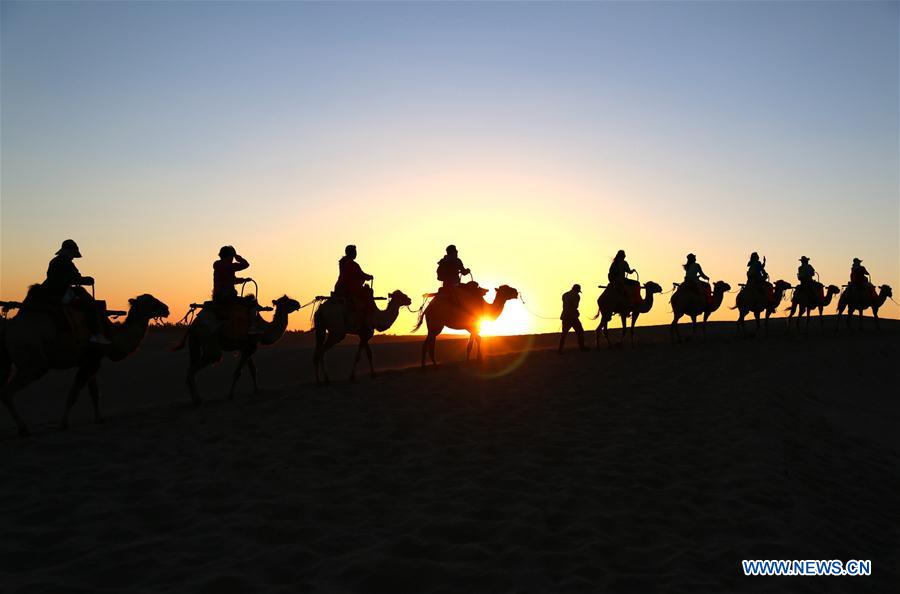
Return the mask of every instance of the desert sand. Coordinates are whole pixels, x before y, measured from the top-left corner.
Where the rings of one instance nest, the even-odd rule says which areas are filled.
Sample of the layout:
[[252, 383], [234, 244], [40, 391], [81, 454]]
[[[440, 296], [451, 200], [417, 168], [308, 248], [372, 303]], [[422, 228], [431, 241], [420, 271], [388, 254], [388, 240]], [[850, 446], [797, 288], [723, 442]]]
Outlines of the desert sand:
[[[56, 431], [71, 373], [57, 373], [22, 393], [16, 399], [35, 436], [20, 440], [4, 410], [0, 418], [0, 535], [0, 588], [4, 593], [149, 592], [890, 592], [900, 584], [900, 403], [897, 398], [900, 322], [884, 322], [882, 332], [833, 332], [831, 319], [827, 331], [786, 335], [777, 320], [770, 335], [741, 340], [731, 324], [713, 324], [709, 340], [672, 345], [664, 328], [638, 328], [636, 347], [586, 352], [555, 353], [556, 335], [485, 340], [486, 364], [459, 364], [464, 340], [445, 340], [438, 343], [439, 369], [417, 370], [420, 338], [382, 341], [374, 346], [381, 377], [349, 383], [344, 379], [353, 346], [338, 347], [330, 360], [333, 384], [314, 387], [309, 336], [292, 336], [258, 354], [262, 393], [253, 397], [246, 377], [235, 401], [223, 401], [232, 359], [199, 377], [206, 404], [192, 408], [182, 382], [187, 354], [166, 351], [175, 334], [156, 330], [137, 354], [121, 364], [106, 364], [101, 376], [106, 424], [92, 426], [88, 394], [77, 404], [69, 432]], [[872, 559], [872, 577], [742, 577], [739, 561], [746, 559]]]

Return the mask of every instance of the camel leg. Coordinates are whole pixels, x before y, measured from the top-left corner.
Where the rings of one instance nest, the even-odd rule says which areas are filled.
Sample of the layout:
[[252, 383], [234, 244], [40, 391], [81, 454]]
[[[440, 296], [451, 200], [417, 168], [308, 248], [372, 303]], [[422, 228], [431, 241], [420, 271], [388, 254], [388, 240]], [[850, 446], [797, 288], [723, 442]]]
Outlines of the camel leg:
[[712, 313], [708, 311], [704, 311], [702, 323], [702, 335], [704, 342], [706, 339], [708, 319]]
[[670, 325], [670, 339], [675, 342], [681, 342], [680, 333], [678, 329], [678, 322], [681, 317], [681, 313], [674, 313], [672, 322]]
[[864, 314], [864, 309], [860, 308], [859, 311], [859, 330], [862, 331], [864, 330], [863, 326]]
[[99, 361], [79, 368], [74, 379], [69, 391], [62, 418], [59, 426], [60, 430], [64, 430], [68, 428], [68, 421], [71, 409], [76, 402], [81, 391], [92, 377], [96, 374], [99, 365]]
[[636, 321], [637, 317], [638, 319], [639, 314], [635, 313], [633, 313], [631, 317], [631, 325], [630, 330], [631, 342], [631, 346], [635, 345], [634, 344], [635, 337], [634, 336], [634, 332]]
[[248, 357], [247, 364], [250, 374], [253, 385], [254, 394], [257, 394], [259, 390], [257, 378], [257, 368], [254, 360], [252, 356]]
[[761, 327], [761, 315], [760, 317], [761, 312], [757, 311], [754, 314], [756, 325], [756, 329], [757, 333], [760, 331]]
[[477, 332], [474, 336], [474, 338], [477, 350], [477, 360], [479, 363], [483, 363], [482, 348], [482, 337]]
[[876, 331], [880, 332], [880, 326], [878, 314], [878, 308], [873, 307], [873, 316], [876, 329]]
[[465, 361], [467, 362], [469, 361], [471, 352], [474, 345], [473, 335], [470, 333], [469, 339], [468, 339], [466, 347], [466, 352]]
[[620, 316], [622, 324], [622, 332], [619, 345], [621, 346], [624, 345], [625, 336], [626, 336], [628, 328], [627, 327], [627, 314], [623, 313]]
[[595, 331], [595, 346], [596, 350], [600, 350], [599, 341], [600, 336], [601, 332], [601, 327], [602, 329], [603, 325], [602, 319], [601, 321], [598, 325]]
[[350, 382], [355, 382], [355, 370], [357, 366], [363, 350], [363, 344], [361, 340], [360, 340], [354, 356], [354, 358], [349, 378]]
[[694, 338], [696, 334], [697, 324], [696, 316], [692, 314], [691, 318], [692, 328], [691, 339], [693, 339]]
[[216, 339], [213, 335], [208, 341], [206, 345], [201, 344], [200, 338], [191, 337], [188, 342], [190, 357], [190, 361], [186, 379], [186, 384], [189, 390], [193, 404], [198, 405], [202, 402], [196, 383], [196, 377], [197, 373], [206, 367], [217, 362], [221, 359], [222, 354]]
[[13, 400], [14, 394], [33, 382], [39, 379], [46, 373], [46, 369], [42, 369], [24, 373], [17, 368], [11, 380], [5, 385], [0, 388], [0, 397], [16, 424], [19, 436], [26, 437], [31, 434], [27, 426], [19, 415], [14, 405]]
[[249, 357], [246, 351], [242, 350], [240, 353], [240, 357], [233, 375], [232, 382], [227, 397], [230, 401], [234, 399], [236, 386], [241, 376], [243, 367], [245, 366]]
[[345, 337], [335, 338], [334, 332], [329, 332], [326, 340], [322, 345], [319, 356], [319, 361], [325, 384], [330, 384], [330, 377], [327, 370], [327, 365], [325, 356], [328, 350], [341, 341]]
[[100, 392], [96, 373], [88, 382], [88, 388], [91, 396], [94, 413], [94, 424], [102, 424], [104, 420], [101, 414], [99, 405], [100, 399]]
[[370, 370], [370, 377], [374, 380], [377, 376], [374, 366], [373, 357], [373, 353], [370, 345], [368, 339], [364, 344], [364, 346], [368, 361]]

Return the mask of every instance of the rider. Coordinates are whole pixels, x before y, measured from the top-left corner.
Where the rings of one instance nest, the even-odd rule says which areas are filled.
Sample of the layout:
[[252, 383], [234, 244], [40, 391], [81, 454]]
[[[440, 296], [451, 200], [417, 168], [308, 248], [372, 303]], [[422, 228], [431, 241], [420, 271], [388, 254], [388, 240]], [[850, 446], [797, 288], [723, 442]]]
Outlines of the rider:
[[711, 297], [711, 289], [708, 282], [710, 279], [703, 271], [701, 266], [696, 260], [695, 254], [689, 253], [686, 257], [686, 262], [683, 266], [685, 272], [684, 283], [687, 287], [696, 292], [701, 292], [706, 298], [708, 302]]
[[809, 264], [810, 259], [803, 255], [799, 260], [802, 264], [798, 267], [797, 278], [801, 289], [811, 298], [815, 297], [821, 301], [824, 296], [820, 294], [821, 292], [821, 284], [814, 282], [815, 270], [811, 264]]
[[347, 297], [351, 310], [357, 308], [367, 310], [375, 306], [371, 289], [365, 288], [364, 282], [373, 280], [373, 276], [364, 272], [356, 261], [357, 251], [355, 245], [346, 245], [345, 254], [339, 261], [339, 277], [335, 285], [334, 296]]
[[456, 246], [451, 244], [446, 249], [446, 255], [438, 262], [437, 275], [438, 280], [442, 282], [442, 287], [457, 287], [461, 284], [460, 276], [470, 274], [470, 269], [465, 267], [458, 255]]
[[774, 298], [774, 291], [771, 284], [767, 283], [769, 276], [765, 269], [766, 261], [764, 256], [761, 261], [757, 252], [753, 252], [747, 264], [748, 269], [747, 274], [747, 288], [757, 291], [767, 296], [770, 301]]
[[111, 344], [102, 332], [103, 322], [102, 313], [94, 300], [82, 286], [94, 286], [94, 279], [89, 276], [82, 276], [72, 260], [82, 257], [79, 248], [74, 240], [68, 239], [62, 243], [61, 247], [49, 264], [46, 278], [42, 284], [48, 298], [53, 303], [60, 303], [80, 309], [86, 313], [85, 317], [86, 323], [91, 334], [88, 341], [98, 344]]
[[[213, 263], [213, 283], [212, 300], [215, 305], [217, 316], [221, 319], [226, 319], [230, 316], [229, 306], [236, 303], [240, 300], [235, 285], [246, 283], [252, 279], [235, 276], [236, 272], [247, 269], [250, 265], [248, 261], [238, 254], [233, 246], [227, 245], [219, 249], [219, 259]], [[250, 312], [250, 323], [248, 331], [251, 335], [262, 332], [257, 322], [256, 303], [255, 299], [245, 301], [246, 306]]]
[[634, 288], [639, 287], [639, 283], [635, 280], [626, 278], [627, 274], [635, 273], [636, 271], [631, 268], [625, 259], [626, 255], [624, 251], [620, 249], [616, 254], [612, 262], [608, 272], [608, 279], [611, 285], [621, 291], [624, 295], [629, 296], [633, 302], [635, 299], [640, 300], [639, 291]]
[[870, 281], [870, 275], [866, 268], [862, 264], [862, 260], [854, 257], [852, 265], [849, 285], [856, 288], [861, 296], [867, 296], [867, 287], [874, 298], [875, 290], [874, 286]]
[[580, 350], [585, 351], [590, 349], [584, 345], [584, 330], [579, 318], [579, 313], [578, 309], [580, 301], [580, 296], [581, 288], [579, 284], [574, 284], [571, 290], [562, 295], [562, 312], [560, 318], [562, 322], [562, 330], [558, 350], [560, 354], [563, 352], [564, 343], [569, 330], [573, 328], [576, 334]]
[[234, 246], [226, 245], [219, 250], [219, 259], [213, 263], [213, 284], [212, 299], [218, 305], [225, 305], [236, 301], [238, 297], [235, 285], [244, 283], [250, 280], [249, 278], [236, 277], [236, 272], [247, 269], [250, 265], [248, 261], [236, 253]]

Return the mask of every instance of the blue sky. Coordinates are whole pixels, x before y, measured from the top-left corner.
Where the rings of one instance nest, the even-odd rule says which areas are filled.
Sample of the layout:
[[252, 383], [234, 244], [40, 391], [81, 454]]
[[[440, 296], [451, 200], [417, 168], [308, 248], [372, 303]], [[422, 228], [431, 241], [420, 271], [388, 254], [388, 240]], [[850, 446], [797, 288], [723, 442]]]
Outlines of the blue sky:
[[[616, 247], [631, 246], [648, 271], [675, 281], [683, 251], [700, 252], [730, 280], [739, 280], [747, 251], [760, 249], [792, 276], [797, 256], [807, 253], [838, 283], [855, 255], [863, 258], [884, 282], [900, 283], [898, 3], [213, 3], [2, 3], [2, 292], [14, 294], [36, 279], [61, 238], [72, 236], [87, 244], [92, 269], [116, 295], [132, 293], [138, 279], [156, 285], [176, 279], [194, 291], [206, 291], [208, 263], [221, 243], [241, 243], [251, 261], [274, 263], [258, 273], [304, 296], [332, 282], [334, 260], [349, 240], [368, 245], [370, 265], [399, 268], [396, 283], [433, 284], [433, 264], [445, 242], [465, 243], [488, 276], [526, 273], [548, 243], [555, 258], [575, 261], [564, 276], [519, 281], [550, 286], [544, 299], [550, 305], [576, 272], [594, 265], [598, 278]], [[391, 228], [411, 215], [363, 215], [373, 205], [402, 214], [416, 204], [417, 224]], [[492, 247], [530, 241], [539, 245], [507, 250]], [[291, 266], [308, 272], [280, 282]], [[409, 245], [426, 246], [422, 257], [409, 256]], [[183, 271], [161, 269], [175, 257]]]

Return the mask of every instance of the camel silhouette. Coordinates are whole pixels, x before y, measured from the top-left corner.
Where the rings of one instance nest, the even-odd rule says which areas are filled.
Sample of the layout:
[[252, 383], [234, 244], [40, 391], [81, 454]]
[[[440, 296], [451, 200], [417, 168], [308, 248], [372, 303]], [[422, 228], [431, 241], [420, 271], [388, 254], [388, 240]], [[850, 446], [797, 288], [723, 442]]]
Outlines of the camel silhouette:
[[620, 315], [623, 329], [620, 343], [616, 346], [621, 346], [624, 342], [627, 326], [626, 318], [630, 315], [631, 319], [631, 344], [634, 344], [634, 329], [636, 321], [640, 314], [649, 312], [653, 305], [654, 295], [662, 292], [661, 286], [653, 281], [649, 281], [643, 285], [645, 296], [638, 305], [633, 305], [624, 292], [617, 288], [611, 286], [606, 288], [598, 298], [598, 312], [592, 319], [600, 318], [600, 322], [595, 331], [595, 346], [599, 350], [599, 337], [602, 330], [608, 346], [612, 346], [608, 333], [608, 324], [614, 315]]
[[[456, 288], [455, 296], [444, 291], [438, 292], [427, 306], [420, 314], [413, 332], [419, 329], [424, 321], [427, 327], [427, 335], [422, 346], [421, 365], [424, 369], [426, 365], [426, 357], [430, 356], [433, 367], [437, 365], [435, 353], [437, 337], [445, 327], [468, 331], [469, 337], [466, 349], [466, 362], [470, 359], [472, 349], [477, 346], [477, 360], [482, 361], [481, 340], [479, 327], [481, 320], [495, 320], [501, 315], [507, 301], [518, 298], [518, 291], [506, 284], [496, 288], [493, 302], [488, 302], [484, 299], [485, 289]], [[471, 292], [464, 296], [463, 291]]]
[[287, 328], [289, 315], [300, 309], [300, 303], [285, 295], [272, 301], [275, 311], [271, 322], [266, 322], [260, 318], [256, 321], [260, 328], [260, 333], [250, 334], [248, 327], [234, 334], [228, 331], [228, 323], [217, 320], [214, 313], [205, 308], [193, 321], [178, 344], [173, 347], [174, 351], [180, 350], [187, 344], [189, 348], [190, 361], [185, 381], [193, 403], [198, 406], [202, 401], [196, 382], [196, 374], [207, 366], [217, 363], [221, 360], [223, 351], [240, 352], [240, 359], [234, 372], [227, 398], [233, 400], [236, 386], [245, 365], [249, 368], [255, 395], [258, 391], [257, 371], [253, 356], [260, 345], [268, 346], [280, 340]]
[[102, 422], [99, 404], [100, 394], [97, 376], [103, 357], [115, 361], [122, 360], [138, 348], [145, 335], [151, 319], [169, 316], [168, 307], [151, 295], [145, 294], [129, 300], [129, 310], [125, 321], [120, 324], [108, 324], [107, 331], [110, 345], [97, 345], [88, 343], [83, 312], [71, 312], [71, 330], [63, 331], [49, 308], [25, 306], [14, 318], [0, 320], [0, 397], [16, 423], [19, 435], [29, 436], [29, 429], [17, 412], [12, 399], [15, 393], [44, 376], [48, 370], [77, 368], [76, 376], [70, 389], [60, 425], [61, 430], [67, 428], [70, 411], [86, 384], [92, 397], [95, 424]]
[[762, 291], [743, 285], [736, 298], [736, 305], [730, 309], [739, 310], [739, 316], [737, 323], [744, 336], [747, 336], [744, 318], [751, 311], [755, 317], [757, 331], [760, 327], [760, 314], [765, 312], [766, 329], [768, 329], [768, 322], [770, 317], [776, 310], [783, 298], [785, 291], [791, 288], [790, 284], [783, 280], [778, 280], [773, 284], [774, 292], [773, 300], [769, 301], [766, 291]]
[[704, 340], [706, 336], [706, 330], [709, 316], [720, 307], [725, 293], [731, 289], [730, 285], [723, 281], [717, 281], [713, 284], [712, 293], [712, 302], [708, 303], [705, 295], [688, 287], [685, 283], [677, 284], [677, 289], [669, 300], [673, 310], [673, 320], [670, 327], [670, 332], [673, 338], [680, 343], [682, 339], [678, 327], [678, 322], [682, 316], [686, 315], [692, 319], [692, 338], [696, 333], [697, 317], [702, 314], [703, 318], [702, 330]]
[[313, 358], [317, 386], [321, 383], [320, 369], [326, 383], [330, 382], [325, 361], [325, 353], [339, 343], [349, 334], [359, 336], [359, 342], [349, 379], [355, 382], [355, 370], [362, 352], [366, 353], [370, 369], [370, 377], [374, 379], [376, 375], [373, 362], [373, 355], [369, 342], [376, 331], [383, 332], [389, 329], [397, 319], [400, 308], [411, 305], [411, 299], [397, 289], [388, 295], [388, 304], [384, 310], [377, 309], [363, 322], [359, 320], [348, 320], [344, 301], [337, 299], [328, 299], [319, 307], [314, 316], [314, 327], [316, 343]]
[[798, 286], [794, 291], [791, 300], [791, 306], [784, 311], [789, 311], [787, 330], [790, 330], [791, 322], [795, 312], [799, 311], [795, 326], [799, 329], [800, 321], [805, 315], [806, 319], [805, 329], [809, 331], [810, 315], [814, 309], [818, 309], [820, 323], [820, 327], [824, 327], [823, 311], [825, 307], [829, 306], [832, 301], [834, 296], [840, 292], [838, 287], [834, 285], [827, 285], [825, 292], [824, 297], [820, 297], [818, 290], [812, 291], [803, 290]]
[[877, 296], [871, 291], [869, 286], [862, 287], [851, 285], [846, 288], [839, 298], [837, 314], [837, 329], [840, 324], [840, 318], [845, 308], [848, 310], [847, 321], [847, 327], [850, 328], [850, 323], [855, 311], [859, 311], [859, 328], [862, 329], [863, 314], [865, 309], [871, 308], [875, 322], [876, 328], [880, 330], [878, 311], [887, 298], [892, 298], [892, 288], [887, 284], [879, 286]]

